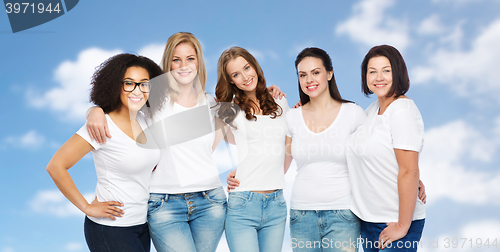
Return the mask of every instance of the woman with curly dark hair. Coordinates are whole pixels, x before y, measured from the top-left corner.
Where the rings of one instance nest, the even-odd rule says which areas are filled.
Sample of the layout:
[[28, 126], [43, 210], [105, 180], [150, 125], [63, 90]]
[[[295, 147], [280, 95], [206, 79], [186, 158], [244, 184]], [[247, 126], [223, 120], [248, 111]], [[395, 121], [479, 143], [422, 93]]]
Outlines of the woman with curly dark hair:
[[[285, 185], [284, 173], [285, 151], [285, 139], [288, 129], [285, 117], [288, 108], [287, 99], [276, 100], [267, 92], [266, 83], [263, 72], [256, 59], [245, 49], [238, 47], [232, 47], [222, 53], [219, 59], [218, 68], [218, 80], [216, 88], [216, 96], [220, 106], [219, 111], [220, 118], [230, 126], [238, 151], [238, 164], [235, 178], [240, 182], [237, 188], [230, 190], [225, 225], [227, 242], [231, 251], [281, 251], [285, 227], [287, 212], [286, 204], [282, 190]], [[230, 176], [235, 175], [233, 170]]]
[[[86, 214], [84, 228], [87, 244], [91, 252], [112, 251], [137, 251], [144, 252], [150, 250], [150, 237], [147, 222], [147, 215], [149, 192], [149, 183], [152, 171], [160, 160], [160, 149], [156, 147], [152, 135], [144, 130], [146, 126], [145, 119], [157, 111], [164, 100], [163, 86], [154, 84], [150, 80], [162, 74], [162, 71], [157, 64], [145, 57], [128, 54], [119, 54], [105, 61], [94, 74], [92, 80], [91, 101], [102, 108], [105, 113], [110, 132], [115, 136], [105, 144], [101, 145], [91, 139], [85, 125], [64, 144], [60, 148], [54, 155], [47, 166], [47, 170], [61, 192], [79, 209]], [[93, 201], [89, 204], [76, 187], [68, 170], [89, 152], [92, 152], [98, 179]]]

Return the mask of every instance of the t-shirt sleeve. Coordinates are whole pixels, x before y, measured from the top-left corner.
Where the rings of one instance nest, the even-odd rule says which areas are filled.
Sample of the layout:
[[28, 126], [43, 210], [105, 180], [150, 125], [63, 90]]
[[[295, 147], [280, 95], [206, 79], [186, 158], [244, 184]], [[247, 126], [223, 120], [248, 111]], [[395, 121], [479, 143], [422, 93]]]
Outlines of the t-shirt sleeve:
[[90, 144], [91, 144], [94, 149], [97, 150], [102, 146], [94, 140], [90, 140], [90, 136], [88, 132], [87, 127], [88, 126], [84, 125], [75, 133], [77, 134], [83, 138], [86, 141]]
[[360, 125], [364, 124], [367, 118], [367, 114], [359, 105], [355, 104], [353, 104], [354, 108], [354, 118], [352, 132], [356, 131], [356, 130]]
[[291, 132], [293, 129], [292, 130], [293, 124], [291, 120], [291, 116], [292, 110], [290, 110], [286, 113], [285, 117], [286, 115], [286, 120], [288, 127], [287, 132], [287, 136], [291, 138], [292, 136], [292, 132]]
[[424, 126], [422, 118], [418, 110], [414, 104], [412, 109], [412, 104], [406, 103], [409, 105], [405, 108], [401, 108], [395, 111], [390, 120], [390, 124], [391, 132], [393, 143], [393, 148], [397, 149], [408, 150], [419, 152], [421, 151], [423, 146]]
[[281, 107], [283, 111], [283, 115], [285, 115], [286, 117], [286, 115], [290, 109], [289, 108], [287, 100], [285, 97], [280, 98], [282, 99], [275, 99], [275, 100], [280, 107]]

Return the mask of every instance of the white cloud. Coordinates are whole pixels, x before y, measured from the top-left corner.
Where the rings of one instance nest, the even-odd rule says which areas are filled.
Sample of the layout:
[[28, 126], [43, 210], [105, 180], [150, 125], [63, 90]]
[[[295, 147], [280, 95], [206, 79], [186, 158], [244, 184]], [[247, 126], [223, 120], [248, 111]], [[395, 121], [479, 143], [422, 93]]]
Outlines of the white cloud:
[[81, 251], [84, 247], [82, 243], [78, 242], [70, 242], [65, 245], [65, 250], [68, 251]]
[[439, 34], [443, 32], [445, 28], [443, 24], [441, 23], [439, 15], [435, 14], [427, 18], [422, 21], [419, 26], [417, 30], [417, 32], [421, 34], [428, 35]]
[[401, 51], [404, 51], [410, 42], [407, 23], [403, 20], [398, 20], [389, 16], [386, 10], [395, 4], [395, 0], [364, 0], [354, 5], [353, 9], [353, 13], [351, 17], [337, 26], [336, 31], [336, 35], [347, 35], [354, 41], [366, 46], [371, 46], [383, 44], [389, 44], [394, 46]]
[[441, 251], [474, 252], [479, 251], [491, 251], [495, 250], [495, 239], [496, 241], [496, 245], [499, 245], [500, 229], [500, 222], [494, 218], [489, 220], [483, 220], [466, 224], [459, 229], [452, 233], [442, 234], [437, 237], [430, 238], [428, 237], [422, 237], [421, 241], [422, 247], [419, 251], [425, 252], [436, 251], [437, 248]]
[[[70, 202], [65, 198], [59, 190], [46, 190], [42, 191], [38, 191], [34, 198], [29, 201], [29, 203], [31, 210], [37, 213], [52, 215], [59, 217], [65, 217], [76, 216], [80, 217], [84, 214]], [[89, 203], [92, 199], [94, 193], [88, 193], [83, 195]]]
[[301, 43], [297, 44], [294, 44], [290, 49], [288, 53], [291, 56], [295, 57], [304, 49], [309, 47], [313, 47], [317, 44], [315, 42], [310, 40], [311, 41], [305, 41]]
[[138, 51], [138, 54], [149, 58], [159, 65], [161, 66], [161, 61], [165, 47], [165, 45], [163, 44], [151, 44], [145, 46]]
[[[121, 53], [123, 51], [118, 49], [112, 50], [107, 50], [94, 47], [81, 51], [75, 61], [68, 60], [61, 63], [54, 72], [54, 79], [58, 85], [44, 93], [35, 87], [28, 90], [26, 97], [29, 104], [36, 108], [43, 109], [47, 109], [60, 115], [65, 120], [76, 122], [80, 122], [84, 121], [86, 110], [92, 106], [89, 101], [91, 77], [98, 66], [111, 56]], [[156, 44], [149, 44], [138, 50], [138, 54], [150, 58], [157, 63], [160, 63], [164, 48], [164, 45]]]
[[471, 223], [461, 228], [460, 232], [461, 237], [474, 238], [472, 239], [480, 238], [484, 240], [489, 239], [493, 240], [500, 237], [500, 222], [495, 219], [491, 220], [485, 220], [478, 222]]
[[[498, 199], [500, 196], [500, 173], [481, 170], [480, 166], [486, 164], [491, 161], [500, 144], [497, 140], [485, 137], [478, 131], [462, 120], [458, 120], [442, 126], [431, 129], [425, 134], [425, 140], [424, 149], [421, 155], [420, 160], [421, 177], [426, 185], [426, 189], [429, 196], [429, 203], [436, 202], [441, 198], [449, 198], [457, 202], [469, 204], [483, 205], [492, 204], [499, 204]], [[479, 167], [467, 167], [463, 165], [467, 162], [476, 164]]]
[[14, 249], [10, 247], [4, 247], [3, 249], [2, 247], [2, 252], [14, 252]]
[[[411, 75], [413, 83], [430, 83], [437, 82], [449, 86], [459, 95], [465, 97], [470, 97], [476, 100], [480, 99], [484, 100], [484, 96], [493, 96], [494, 100], [497, 101], [496, 94], [500, 89], [500, 83], [498, 80], [498, 73], [497, 69], [500, 64], [500, 25], [500, 19], [499, 18], [484, 29], [479, 36], [472, 41], [470, 50], [449, 49], [448, 46], [441, 47], [430, 53], [428, 62], [414, 68]], [[451, 35], [453, 39], [464, 37], [461, 30], [457, 28]]]
[[82, 121], [85, 117], [85, 113], [90, 106], [89, 99], [90, 81], [95, 69], [103, 62], [110, 57], [121, 52], [120, 50], [109, 51], [98, 48], [89, 48], [79, 53], [76, 61], [63, 61], [54, 72], [54, 78], [58, 85], [44, 93], [40, 94], [35, 93], [41, 91], [37, 89], [33, 89], [28, 92], [27, 99], [32, 106], [42, 109], [48, 109], [61, 115], [64, 119], [72, 121]]
[[4, 139], [4, 143], [13, 147], [16, 148], [24, 149], [29, 150], [35, 150], [39, 149], [44, 146], [57, 147], [58, 145], [57, 143], [53, 142], [48, 142], [44, 136], [40, 134], [35, 130], [31, 130], [29, 131], [23, 135], [19, 136], [9, 136]]

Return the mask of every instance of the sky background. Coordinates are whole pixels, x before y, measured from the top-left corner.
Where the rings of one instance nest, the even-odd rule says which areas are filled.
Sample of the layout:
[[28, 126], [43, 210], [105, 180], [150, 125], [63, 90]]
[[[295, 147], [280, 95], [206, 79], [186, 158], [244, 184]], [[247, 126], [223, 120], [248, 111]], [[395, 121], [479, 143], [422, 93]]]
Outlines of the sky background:
[[[83, 234], [83, 214], [61, 195], [45, 169], [54, 152], [84, 124], [85, 111], [90, 107], [88, 90], [90, 78], [96, 66], [112, 55], [122, 52], [143, 54], [159, 63], [165, 43], [170, 35], [180, 31], [192, 32], [202, 43], [208, 74], [207, 93], [214, 94], [217, 60], [223, 50], [233, 46], [245, 47], [258, 59], [269, 85], [277, 85], [287, 94], [290, 105], [299, 101], [297, 79], [294, 66], [295, 56], [304, 48], [310, 46], [320, 47], [329, 53], [333, 61], [335, 76], [342, 96], [365, 108], [377, 98], [367, 98], [361, 93], [360, 64], [367, 51], [374, 45], [389, 44], [399, 49], [406, 61], [412, 85], [407, 95], [415, 101], [423, 117], [426, 129], [424, 148], [420, 158], [421, 177], [427, 188], [427, 217], [420, 251], [499, 251], [493, 245], [500, 246], [500, 116], [500, 89], [500, 0], [432, 0], [410, 1], [379, 0], [343, 1], [265, 1], [261, 0], [247, 1], [137, 1], [124, 0], [120, 1], [80, 1], [74, 9], [53, 21], [13, 35], [6, 14], [0, 14], [0, 74], [2, 86], [0, 136], [0, 252], [41, 251], [88, 251]], [[88, 155], [69, 171], [83, 195], [91, 196], [97, 182], [92, 157]], [[223, 184], [230, 164], [223, 144], [215, 153]], [[285, 193], [289, 199], [295, 174], [295, 164], [286, 176], [287, 182]], [[289, 232], [287, 227], [283, 251], [291, 251]], [[228, 251], [223, 237], [218, 251]], [[488, 238], [490, 247], [485, 247]]]

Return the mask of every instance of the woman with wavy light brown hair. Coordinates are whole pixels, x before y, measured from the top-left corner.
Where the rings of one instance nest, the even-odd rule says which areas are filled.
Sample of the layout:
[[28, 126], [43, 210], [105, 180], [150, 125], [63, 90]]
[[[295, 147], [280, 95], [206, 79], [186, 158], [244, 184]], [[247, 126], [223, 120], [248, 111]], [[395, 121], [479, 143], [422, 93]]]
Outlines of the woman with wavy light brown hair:
[[225, 227], [226, 231], [226, 238], [231, 251], [281, 251], [287, 214], [286, 204], [282, 190], [285, 185], [284, 174], [285, 152], [285, 139], [288, 129], [285, 117], [288, 107], [286, 99], [276, 100], [267, 92], [264, 74], [257, 61], [247, 50], [239, 47], [232, 47], [222, 53], [219, 59], [218, 70], [218, 80], [216, 88], [216, 96], [220, 106], [219, 111], [219, 117], [230, 126], [238, 151], [238, 163], [235, 178], [240, 182], [237, 188], [230, 190], [229, 195]]

